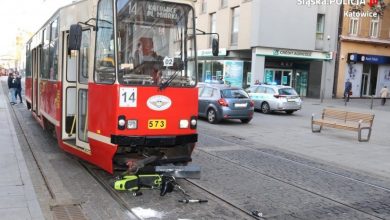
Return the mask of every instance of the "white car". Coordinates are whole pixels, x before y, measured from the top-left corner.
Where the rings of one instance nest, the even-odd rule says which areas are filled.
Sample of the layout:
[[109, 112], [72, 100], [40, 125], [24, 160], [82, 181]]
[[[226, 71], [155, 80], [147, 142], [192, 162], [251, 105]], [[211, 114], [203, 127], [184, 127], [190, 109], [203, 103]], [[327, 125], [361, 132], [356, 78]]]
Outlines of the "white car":
[[262, 113], [269, 113], [273, 111], [283, 111], [287, 113], [287, 114], [291, 114], [295, 111], [300, 110], [302, 106], [302, 101], [295, 89], [289, 86], [275, 85], [268, 85], [262, 84], [264, 85], [254, 85], [250, 87], [246, 90], [250, 97], [254, 102], [254, 108], [261, 110]]

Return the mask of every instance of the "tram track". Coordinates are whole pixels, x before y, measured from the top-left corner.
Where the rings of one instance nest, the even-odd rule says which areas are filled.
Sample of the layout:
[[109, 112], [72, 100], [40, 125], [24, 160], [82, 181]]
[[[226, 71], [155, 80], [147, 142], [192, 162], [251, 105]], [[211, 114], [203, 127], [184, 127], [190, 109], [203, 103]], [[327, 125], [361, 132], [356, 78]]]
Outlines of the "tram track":
[[[255, 168], [248, 165], [245, 165], [239, 162], [234, 161], [223, 156], [219, 156], [202, 149], [198, 147], [197, 151], [201, 152], [210, 156], [234, 165], [234, 166], [250, 171], [259, 175], [264, 176], [278, 182], [283, 184], [297, 189], [327, 200], [340, 205], [356, 211], [370, 216], [376, 219], [387, 219], [380, 216], [355, 207], [347, 203], [322, 194], [306, 188], [297, 184], [291, 182], [278, 177], [276, 177], [265, 172], [262, 172]], [[330, 175], [338, 176], [336, 177], [340, 178], [344, 178], [345, 180], [352, 181], [356, 183], [365, 185], [366, 187], [370, 187], [388, 192], [390, 192], [390, 188], [385, 187], [375, 184], [366, 182], [362, 180], [351, 177], [331, 171], [320, 168], [297, 161], [280, 156], [265, 152], [255, 147], [240, 145], [237, 143], [233, 143], [241, 148], [248, 149], [259, 152], [273, 158], [286, 161], [286, 162], [291, 163], [320, 172]], [[206, 136], [209, 138], [218, 139], [218, 140], [232, 146], [232, 142], [219, 137], [204, 133], [200, 134]], [[236, 137], [241, 140], [244, 138]], [[268, 218], [265, 215], [264, 218]]]
[[130, 215], [135, 217], [136, 218], [141, 220], [143, 218], [138, 217], [132, 210], [132, 206], [131, 208], [126, 201], [120, 196], [118, 192], [113, 189], [109, 182], [108, 182], [95, 172], [93, 167], [92, 169], [90, 165], [85, 162], [78, 160], [79, 164], [85, 169], [90, 176], [94, 178], [97, 183], [112, 197], [126, 214], [130, 216]]
[[189, 179], [183, 179], [188, 183], [189, 183], [193, 186], [197, 187], [198, 189], [202, 190], [207, 193], [225, 203], [239, 211], [254, 219], [263, 219], [260, 212], [259, 212], [258, 216], [256, 216], [252, 213], [255, 211], [258, 211], [256, 210], [252, 210], [252, 211], [244, 209], [237, 205], [236, 205], [232, 202], [228, 201], [222, 197], [211, 191], [207, 189], [201, 185]]
[[[82, 161], [79, 161], [80, 165], [98, 182], [100, 186], [104, 188], [104, 189], [121, 207], [124, 212], [130, 213], [138, 219], [143, 219], [133, 212], [132, 208], [118, 192], [114, 189], [112, 187], [107, 180], [101, 177], [101, 175], [94, 171], [97, 168], [94, 168]], [[182, 186], [183, 182], [185, 183], [189, 183], [191, 187], [196, 187], [197, 189], [202, 191], [206, 194], [208, 199], [212, 198], [226, 205], [247, 217], [249, 219], [262, 219], [264, 218], [254, 216], [249, 210], [242, 209], [242, 208], [230, 202], [198, 184], [190, 179], [180, 179], [182, 182], [180, 185], [185, 191], [190, 186], [186, 185]], [[182, 192], [176, 188], [174, 191], [179, 194], [182, 194]], [[188, 195], [191, 197], [182, 196], [182, 198], [193, 199], [191, 195]], [[127, 192], [130, 193], [132, 192]]]

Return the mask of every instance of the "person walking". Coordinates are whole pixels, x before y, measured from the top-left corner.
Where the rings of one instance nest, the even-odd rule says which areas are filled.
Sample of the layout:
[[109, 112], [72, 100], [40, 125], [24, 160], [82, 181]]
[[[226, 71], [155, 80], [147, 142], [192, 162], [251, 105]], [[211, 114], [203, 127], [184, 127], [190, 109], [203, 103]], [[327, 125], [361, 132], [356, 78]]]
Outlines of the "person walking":
[[347, 79], [347, 81], [345, 83], [344, 97], [346, 100], [346, 102], [349, 102], [350, 97], [352, 94], [352, 82], [351, 84], [350, 79]]
[[21, 76], [17, 70], [16, 75], [16, 85], [15, 100], [16, 101], [18, 96], [19, 96], [20, 102], [20, 103], [24, 103], [23, 102], [21, 94], [22, 89], [21, 82]]
[[15, 95], [17, 86], [16, 81], [16, 80], [15, 76], [13, 72], [12, 71], [9, 75], [8, 80], [9, 96], [10, 101], [11, 105], [12, 105], [16, 104], [16, 100]]
[[389, 92], [389, 91], [386, 85], [380, 90], [380, 96], [382, 100], [381, 99], [381, 104], [384, 105], [385, 105], [387, 96], [388, 96]]

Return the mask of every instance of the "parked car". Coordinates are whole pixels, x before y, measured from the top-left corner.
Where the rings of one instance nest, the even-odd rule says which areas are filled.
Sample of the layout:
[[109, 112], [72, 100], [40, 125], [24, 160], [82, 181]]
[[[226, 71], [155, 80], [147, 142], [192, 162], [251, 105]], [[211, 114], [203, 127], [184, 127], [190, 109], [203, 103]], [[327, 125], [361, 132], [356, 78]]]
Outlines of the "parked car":
[[302, 109], [302, 101], [295, 89], [289, 86], [275, 85], [253, 85], [246, 90], [251, 98], [254, 102], [255, 109], [259, 109], [263, 113], [269, 113], [273, 111], [283, 111], [287, 113], [287, 114], [291, 114], [296, 111]]
[[243, 89], [222, 84], [216, 84], [198, 83], [199, 92], [198, 111], [199, 117], [206, 117], [209, 123], [217, 123], [224, 119], [240, 119], [242, 123], [249, 123], [253, 116], [254, 110], [254, 103], [250, 100], [249, 96]]

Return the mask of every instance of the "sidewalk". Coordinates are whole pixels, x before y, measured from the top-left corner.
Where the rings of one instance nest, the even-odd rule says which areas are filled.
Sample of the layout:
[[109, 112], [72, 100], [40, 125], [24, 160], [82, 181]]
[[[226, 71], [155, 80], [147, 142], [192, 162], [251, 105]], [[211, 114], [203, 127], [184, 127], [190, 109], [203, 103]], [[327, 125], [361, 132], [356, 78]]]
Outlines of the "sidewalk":
[[44, 219], [35, 191], [34, 191], [30, 176], [16, 135], [14, 127], [9, 111], [10, 105], [9, 106], [8, 94], [4, 94], [2, 85], [0, 82], [0, 163], [0, 219], [4, 220], [29, 219]]

